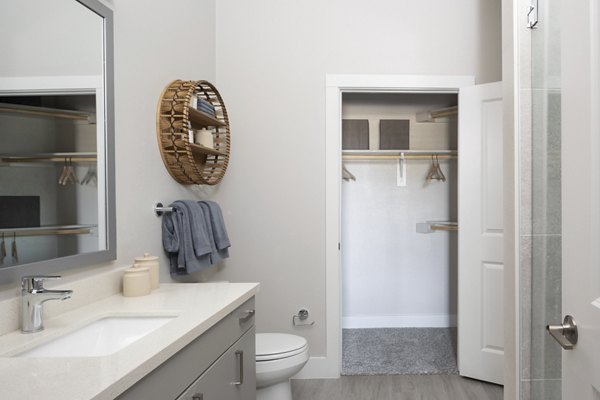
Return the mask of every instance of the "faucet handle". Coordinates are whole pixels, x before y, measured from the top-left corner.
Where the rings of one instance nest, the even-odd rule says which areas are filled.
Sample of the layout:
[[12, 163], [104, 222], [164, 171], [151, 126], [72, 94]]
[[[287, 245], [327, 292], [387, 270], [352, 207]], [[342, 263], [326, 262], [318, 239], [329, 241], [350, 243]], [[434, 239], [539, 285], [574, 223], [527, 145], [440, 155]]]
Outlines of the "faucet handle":
[[31, 291], [32, 290], [39, 290], [43, 289], [43, 282], [46, 280], [56, 280], [61, 278], [61, 276], [55, 275], [35, 275], [33, 276], [26, 276], [22, 277], [21, 281], [23, 290]]

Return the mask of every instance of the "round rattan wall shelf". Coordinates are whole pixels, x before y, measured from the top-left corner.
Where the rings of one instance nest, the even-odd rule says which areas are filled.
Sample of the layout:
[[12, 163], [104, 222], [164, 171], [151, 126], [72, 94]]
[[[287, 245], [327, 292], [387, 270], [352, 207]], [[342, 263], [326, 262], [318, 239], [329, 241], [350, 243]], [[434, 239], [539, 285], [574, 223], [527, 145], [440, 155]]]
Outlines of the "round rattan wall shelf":
[[[230, 146], [230, 131], [227, 113], [224, 103], [218, 91], [212, 84], [206, 81], [187, 81], [177, 80], [170, 83], [163, 91], [158, 105], [157, 120], [157, 131], [158, 143], [163, 161], [171, 176], [178, 182], [184, 184], [201, 184], [214, 185], [220, 182], [225, 174], [229, 162]], [[194, 143], [194, 132], [201, 129], [208, 129], [212, 134], [214, 144], [213, 148]], [[192, 101], [196, 97], [204, 100], [214, 107], [214, 116], [193, 106]]]

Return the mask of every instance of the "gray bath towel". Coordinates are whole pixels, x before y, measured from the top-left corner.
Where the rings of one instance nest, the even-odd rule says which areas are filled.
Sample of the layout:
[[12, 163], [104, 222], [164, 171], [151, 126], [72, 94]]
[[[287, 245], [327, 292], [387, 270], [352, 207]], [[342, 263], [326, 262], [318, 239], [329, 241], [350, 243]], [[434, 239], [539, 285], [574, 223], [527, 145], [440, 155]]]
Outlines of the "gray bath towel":
[[230, 244], [220, 208], [217, 203], [208, 201], [198, 202], [187, 200], [180, 200], [170, 204], [174, 211], [163, 216], [162, 225], [163, 246], [169, 255], [171, 274], [180, 275], [196, 272], [227, 257]]

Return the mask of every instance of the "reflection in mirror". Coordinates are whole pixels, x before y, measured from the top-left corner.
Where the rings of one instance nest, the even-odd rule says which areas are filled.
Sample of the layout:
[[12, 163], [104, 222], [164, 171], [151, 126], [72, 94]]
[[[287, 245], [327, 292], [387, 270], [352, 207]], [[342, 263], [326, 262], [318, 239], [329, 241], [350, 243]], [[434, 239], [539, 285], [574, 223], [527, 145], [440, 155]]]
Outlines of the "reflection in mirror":
[[[95, 94], [85, 95], [18, 96], [0, 98], [0, 139], [0, 161], [3, 165], [0, 169], [0, 228], [0, 260], [3, 266], [10, 266], [106, 249], [105, 237], [98, 237], [105, 229], [98, 229], [98, 203], [102, 201], [104, 188], [102, 182], [98, 186], [97, 171], [97, 136]], [[2, 242], [5, 249], [9, 249], [2, 260]]]
[[0, 53], [4, 55], [0, 68], [0, 283], [14, 281], [27, 274], [46, 274], [74, 267], [115, 258], [113, 125], [112, 118], [112, 12], [96, 0], [54, 0], [50, 2], [21, 0], [0, 3], [0, 36], [10, 39], [0, 41]]

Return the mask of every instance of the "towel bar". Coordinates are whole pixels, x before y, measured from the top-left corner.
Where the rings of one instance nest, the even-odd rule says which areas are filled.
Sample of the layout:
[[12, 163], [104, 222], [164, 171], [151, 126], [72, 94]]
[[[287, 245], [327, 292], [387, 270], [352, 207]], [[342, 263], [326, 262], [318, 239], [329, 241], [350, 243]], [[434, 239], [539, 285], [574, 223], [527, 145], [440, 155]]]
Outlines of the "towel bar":
[[164, 207], [163, 203], [159, 202], [157, 202], [154, 206], [154, 208], [153, 208], [156, 215], [157, 216], [162, 216], [163, 214], [164, 213], [173, 211], [173, 207]]

